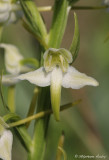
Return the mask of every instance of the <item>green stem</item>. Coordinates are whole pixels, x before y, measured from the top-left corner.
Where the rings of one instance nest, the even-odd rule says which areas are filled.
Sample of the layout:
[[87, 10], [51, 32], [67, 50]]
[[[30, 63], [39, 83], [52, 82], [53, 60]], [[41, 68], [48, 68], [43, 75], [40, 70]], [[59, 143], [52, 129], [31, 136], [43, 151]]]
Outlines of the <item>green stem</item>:
[[3, 26], [0, 25], [0, 41], [1, 43], [2, 38]]
[[9, 109], [13, 114], [15, 111], [15, 86], [10, 86], [8, 89], [8, 105]]
[[[72, 6], [72, 8], [70, 9], [77, 10], [90, 10], [103, 9], [109, 8], [109, 6], [107, 5], [104, 5], [100, 6]], [[47, 6], [43, 7], [38, 7], [38, 10], [41, 12], [52, 11], [53, 7], [52, 9], [52, 6]]]
[[[32, 121], [32, 120], [42, 118], [48, 115], [53, 113], [53, 112], [50, 108], [49, 110], [40, 112], [34, 115], [28, 117], [24, 119], [20, 120], [19, 121], [8, 124], [9, 128], [11, 127], [15, 127], [26, 123]], [[80, 103], [81, 100], [77, 100], [77, 101], [72, 102], [74, 103], [70, 103], [66, 105], [61, 106], [60, 111], [63, 111], [76, 105], [79, 103]]]
[[108, 5], [105, 5], [101, 6], [72, 6], [71, 10], [72, 9], [77, 10], [90, 10], [103, 9], [109, 8], [109, 6]]
[[[46, 137], [48, 126], [49, 120], [49, 116], [45, 116], [47, 117], [41, 118], [35, 121], [34, 133], [33, 138], [31, 149], [31, 152], [28, 157], [28, 160], [43, 160], [45, 148], [46, 141]], [[45, 111], [49, 109], [51, 105], [50, 104], [50, 97], [49, 88], [47, 87], [48, 88], [44, 88], [40, 89], [40, 93], [38, 101], [37, 113], [43, 111]]]
[[[34, 90], [34, 93], [30, 106], [27, 116], [27, 120], [29, 116], [33, 115], [33, 114], [35, 110], [36, 103], [38, 95], [39, 90], [38, 90], [37, 86]], [[28, 121], [28, 123], [26, 125], [27, 129], [28, 128], [31, 121]]]

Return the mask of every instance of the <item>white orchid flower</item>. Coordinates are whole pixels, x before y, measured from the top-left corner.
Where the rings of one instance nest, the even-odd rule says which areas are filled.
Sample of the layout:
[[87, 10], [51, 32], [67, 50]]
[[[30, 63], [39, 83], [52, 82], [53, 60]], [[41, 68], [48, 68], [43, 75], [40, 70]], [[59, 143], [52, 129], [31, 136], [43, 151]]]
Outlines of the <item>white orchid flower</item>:
[[78, 71], [73, 67], [68, 64], [72, 62], [72, 57], [71, 53], [67, 50], [63, 48], [59, 49], [49, 48], [44, 54], [44, 67], [42, 67], [34, 71], [26, 73], [27, 74], [21, 74], [21, 75], [17, 77], [17, 79], [24, 80], [28, 80], [29, 82], [41, 87], [49, 86], [50, 84], [51, 98], [51, 102], [54, 115], [57, 121], [58, 119], [59, 121], [60, 100], [61, 94], [61, 86], [65, 88], [79, 89], [85, 86], [85, 85], [98, 86], [98, 83], [94, 78], [90, 77], [83, 73], [81, 73]]
[[104, 0], [104, 3], [108, 5], [109, 5], [109, 0]]
[[0, 123], [0, 158], [4, 160], [11, 160], [12, 145], [13, 141], [13, 136], [11, 132], [12, 131], [6, 130]]
[[0, 43], [0, 47], [5, 49], [5, 54], [4, 59], [5, 57], [5, 62], [6, 70], [10, 73], [15, 75], [20, 73], [22, 72], [26, 72], [31, 70], [27, 67], [25, 66], [20, 65], [22, 64], [19, 62], [25, 58], [20, 54], [20, 53], [17, 47], [13, 45], [9, 44], [6, 44], [2, 43], [1, 45]]
[[2, 23], [2, 24], [6, 22], [9, 23], [15, 22], [17, 19], [17, 17], [15, 11], [18, 11], [19, 8], [20, 10], [19, 5], [20, 4], [15, 4], [10, 1], [12, 0], [0, 0], [0, 23]]

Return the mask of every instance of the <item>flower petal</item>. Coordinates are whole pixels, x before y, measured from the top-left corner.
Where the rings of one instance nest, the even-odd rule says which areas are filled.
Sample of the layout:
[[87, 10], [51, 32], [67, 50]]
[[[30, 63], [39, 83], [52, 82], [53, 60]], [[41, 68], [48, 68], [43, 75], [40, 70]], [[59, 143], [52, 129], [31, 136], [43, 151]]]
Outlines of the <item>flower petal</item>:
[[90, 77], [83, 73], [81, 73], [73, 67], [70, 66], [68, 69], [67, 73], [65, 74], [64, 75], [62, 83], [62, 86], [66, 88], [79, 89], [85, 86], [85, 85], [98, 86], [99, 84], [94, 78]]
[[12, 131], [5, 130], [0, 138], [0, 158], [4, 160], [11, 160], [11, 152], [12, 148], [13, 136], [11, 132]]
[[[15, 79], [16, 75], [3, 75], [2, 78], [2, 84], [7, 86], [14, 85], [20, 81], [21, 80]], [[1, 76], [0, 78], [1, 80]]]
[[5, 61], [6, 69], [9, 73], [14, 74], [16, 74], [20, 72], [21, 70], [20, 60], [24, 59], [23, 58], [23, 57], [20, 53], [17, 47], [15, 46], [14, 45], [1, 43], [0, 46], [1, 47], [5, 49]]
[[4, 13], [9, 12], [10, 8], [11, 10], [11, 6], [8, 1], [6, 4], [6, 2], [4, 3], [3, 1], [0, 1], [0, 13]]
[[62, 73], [61, 69], [56, 67], [56, 68], [53, 69], [51, 76], [51, 84], [50, 88], [51, 92], [51, 102], [54, 115], [56, 120], [59, 121], [59, 116], [60, 104], [61, 90], [62, 77]]
[[0, 13], [0, 23], [2, 23], [8, 20], [9, 16], [9, 13], [7, 12], [5, 13]]
[[43, 87], [51, 85], [50, 84], [50, 78], [51, 72], [47, 73], [46, 73], [44, 68], [42, 67], [34, 71], [23, 74], [22, 74], [16, 78], [22, 80], [27, 80], [31, 83], [36, 85], [39, 86]]

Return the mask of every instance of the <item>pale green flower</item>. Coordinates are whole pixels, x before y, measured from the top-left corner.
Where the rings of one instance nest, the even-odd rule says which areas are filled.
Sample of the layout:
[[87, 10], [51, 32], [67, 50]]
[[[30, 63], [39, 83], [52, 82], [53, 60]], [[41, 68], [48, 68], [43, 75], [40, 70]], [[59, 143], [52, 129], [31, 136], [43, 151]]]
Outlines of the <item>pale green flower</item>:
[[59, 49], [49, 48], [44, 54], [44, 67], [40, 67], [40, 68], [34, 71], [26, 73], [27, 74], [21, 74], [21, 75], [17, 77], [17, 79], [24, 80], [28, 80], [29, 82], [41, 87], [50, 86], [51, 96], [51, 101], [53, 112], [57, 121], [58, 119], [59, 121], [60, 100], [61, 94], [61, 86], [65, 88], [79, 89], [85, 86], [85, 85], [98, 86], [98, 83], [94, 78], [90, 77], [83, 73], [81, 73], [78, 71], [73, 67], [68, 64], [72, 62], [72, 56], [70, 52], [63, 48]]
[[0, 0], [0, 22], [1, 24], [8, 23], [12, 23], [16, 21], [17, 19], [16, 10], [17, 12], [20, 8], [19, 9], [19, 4], [15, 4], [10, 1], [12, 0]]
[[11, 160], [12, 145], [13, 141], [13, 136], [11, 132], [12, 131], [6, 130], [0, 123], [0, 158], [4, 160]]
[[1, 45], [0, 43], [0, 47], [5, 49], [5, 57], [4, 55], [6, 69], [7, 71], [8, 72], [15, 75], [20, 73], [30, 71], [30, 69], [28, 67], [24, 66], [21, 65], [20, 61], [24, 59], [24, 58], [20, 53], [17, 47], [13, 45], [9, 44], [6, 44], [2, 43]]

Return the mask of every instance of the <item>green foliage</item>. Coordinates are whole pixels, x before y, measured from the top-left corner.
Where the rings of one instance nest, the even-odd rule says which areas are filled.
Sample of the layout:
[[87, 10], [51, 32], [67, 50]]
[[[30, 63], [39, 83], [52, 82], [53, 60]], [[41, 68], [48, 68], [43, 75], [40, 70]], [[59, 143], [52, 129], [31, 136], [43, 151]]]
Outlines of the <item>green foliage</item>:
[[76, 13], [74, 13], [75, 23], [75, 29], [72, 43], [70, 47], [70, 52], [72, 53], [73, 59], [73, 63], [77, 57], [79, 49], [80, 43], [80, 35], [79, 30], [78, 21]]
[[63, 37], [64, 32], [66, 27], [68, 15], [69, 12], [67, 6], [68, 8], [68, 1], [66, 0], [56, 0], [55, 3], [54, 7], [53, 18], [51, 27], [49, 35], [49, 47], [58, 48], [59, 48]]
[[26, 1], [21, 0], [21, 4], [25, 15], [27, 21], [24, 23], [26, 29], [27, 29], [34, 34], [35, 37], [39, 40], [42, 45], [45, 45], [47, 36], [47, 33], [45, 25], [39, 12], [34, 2], [32, 1], [26, 0], [28, 1], [24, 0]]

